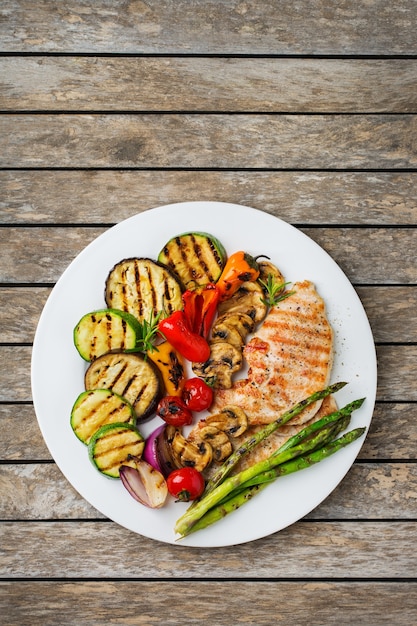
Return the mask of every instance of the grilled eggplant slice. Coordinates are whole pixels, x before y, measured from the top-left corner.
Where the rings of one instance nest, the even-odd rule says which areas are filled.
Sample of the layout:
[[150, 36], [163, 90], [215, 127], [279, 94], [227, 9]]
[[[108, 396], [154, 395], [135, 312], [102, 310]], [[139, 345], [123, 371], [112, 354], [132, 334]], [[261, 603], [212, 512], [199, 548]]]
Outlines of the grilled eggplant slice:
[[101, 356], [91, 363], [85, 374], [85, 386], [86, 390], [103, 388], [111, 390], [121, 396], [131, 404], [135, 412], [137, 422], [142, 422], [151, 417], [164, 391], [162, 382], [158, 368], [148, 359], [145, 359], [140, 353], [131, 353], [113, 352]]
[[139, 322], [149, 321], [152, 317], [155, 318], [162, 310], [168, 315], [177, 310], [181, 310], [183, 305], [181, 285], [175, 276], [165, 267], [159, 263], [147, 258], [129, 258], [117, 263], [110, 272], [106, 281], [105, 290], [105, 300], [108, 307], [128, 312], [135, 316]]
[[194, 285], [203, 285], [209, 283], [216, 282], [220, 276], [226, 260], [226, 252], [223, 246], [218, 239], [208, 233], [200, 232], [189, 232], [177, 236], [169, 240], [163, 248], [158, 256], [158, 261], [167, 266], [179, 279], [185, 289]]
[[72, 407], [70, 423], [75, 434], [83, 443], [88, 444], [91, 438], [98, 429], [102, 426], [109, 423], [134, 423], [135, 419], [134, 411], [131, 405], [122, 397], [108, 389], [96, 389], [82, 392], [79, 396]]
[[103, 425], [93, 436], [90, 440], [88, 448], [89, 454], [89, 458], [98, 470], [107, 476], [113, 478], [119, 478], [119, 470], [122, 465], [128, 465], [132, 463], [131, 458], [141, 458], [145, 444], [145, 440], [138, 430], [132, 424], [116, 423]]
[[113, 350], [127, 350], [135, 348], [137, 340], [140, 335], [140, 326], [136, 318], [129, 313], [114, 309], [103, 309], [91, 312], [83, 316], [74, 329], [74, 343], [81, 357], [85, 360], [90, 362], [99, 356]]

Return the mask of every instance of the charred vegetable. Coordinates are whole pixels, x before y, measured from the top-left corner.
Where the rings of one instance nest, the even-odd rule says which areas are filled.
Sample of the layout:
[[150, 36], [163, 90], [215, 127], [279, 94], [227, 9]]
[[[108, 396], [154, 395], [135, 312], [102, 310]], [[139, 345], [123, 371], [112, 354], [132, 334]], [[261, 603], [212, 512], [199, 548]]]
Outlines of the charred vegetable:
[[82, 317], [76, 326], [73, 333], [74, 343], [81, 357], [85, 360], [90, 362], [99, 356], [111, 350], [119, 350], [134, 349], [137, 344], [138, 337], [140, 334], [140, 326], [136, 318], [132, 315], [124, 311], [113, 309], [103, 309], [88, 313]]
[[243, 251], [237, 251], [229, 257], [220, 277], [217, 284], [220, 294], [220, 302], [229, 299], [239, 288], [243, 283], [256, 280], [259, 275], [259, 267], [257, 261], [250, 255]]
[[150, 464], [144, 460], [134, 461], [134, 466], [128, 465], [122, 465], [120, 469], [120, 477], [124, 486], [133, 498], [142, 504], [150, 508], [160, 508], [164, 505], [168, 495], [168, 491], [167, 484], [163, 475]]
[[206, 442], [197, 442], [195, 443], [185, 438], [182, 434], [179, 429], [175, 429], [175, 431], [170, 442], [172, 454], [174, 458], [177, 467], [192, 467], [201, 472], [213, 461], [213, 451], [211, 445]]
[[94, 389], [96, 390], [85, 391], [80, 394], [72, 407], [70, 423], [75, 435], [84, 443], [88, 444], [91, 438], [98, 429], [105, 424], [117, 422], [120, 423], [134, 423], [135, 419], [134, 411], [131, 405], [122, 397], [108, 389]]
[[248, 422], [246, 414], [243, 409], [237, 406], [230, 405], [225, 407], [218, 413], [207, 416], [204, 422], [208, 425], [214, 426], [223, 431], [230, 436], [236, 438], [240, 437], [248, 428]]
[[117, 352], [103, 355], [97, 358], [88, 368], [85, 375], [85, 386], [86, 390], [103, 388], [110, 389], [124, 398], [132, 405], [138, 422], [144, 421], [151, 416], [163, 394], [163, 386], [158, 369], [150, 360], [137, 353], [125, 353]]
[[225, 249], [218, 239], [208, 233], [200, 232], [189, 232], [177, 236], [169, 240], [165, 245], [158, 256], [158, 261], [168, 267], [179, 279], [185, 288], [216, 282], [222, 273], [226, 258]]
[[112, 478], [119, 478], [119, 471], [121, 466], [131, 463], [131, 457], [141, 458], [145, 443], [144, 439], [140, 433], [133, 425], [129, 424], [114, 423], [104, 425], [94, 434], [90, 440], [88, 448], [90, 459], [97, 469], [104, 474]]
[[171, 396], [176, 395], [181, 396], [185, 381], [185, 375], [184, 364], [182, 356], [167, 340], [148, 352], [148, 356], [158, 368], [162, 376], [165, 387], [165, 393]]
[[205, 425], [203, 420], [194, 431], [190, 435], [188, 439], [190, 441], [199, 444], [202, 442], [209, 444], [212, 449], [212, 460], [218, 462], [222, 461], [231, 455], [233, 451], [232, 445], [228, 436], [224, 431], [220, 430], [215, 426], [206, 424]]
[[214, 388], [218, 388], [229, 389], [232, 385], [232, 378], [234, 373], [241, 369], [243, 363], [242, 358], [242, 351], [231, 344], [224, 341], [219, 341], [211, 345], [211, 352], [209, 357], [205, 362], [199, 363], [193, 363], [192, 368], [195, 374], [200, 377], [211, 381]]
[[156, 317], [163, 310], [167, 315], [182, 308], [182, 291], [179, 282], [166, 267], [148, 258], [130, 258], [117, 263], [110, 272], [106, 282], [105, 291], [105, 298], [107, 306], [131, 313], [140, 321], [149, 320], [151, 316]]
[[219, 316], [229, 313], [243, 313], [247, 315], [256, 323], [261, 322], [266, 315], [268, 306], [263, 302], [264, 296], [264, 292], [261, 286], [256, 282], [244, 282], [231, 298], [219, 304], [218, 310]]

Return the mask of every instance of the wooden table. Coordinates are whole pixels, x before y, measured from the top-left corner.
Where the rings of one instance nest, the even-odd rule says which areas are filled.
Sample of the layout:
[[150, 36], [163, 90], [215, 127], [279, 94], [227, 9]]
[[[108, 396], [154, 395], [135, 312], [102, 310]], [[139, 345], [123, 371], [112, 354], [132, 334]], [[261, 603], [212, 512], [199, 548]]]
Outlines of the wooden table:
[[[417, 300], [416, 228], [417, 220], [417, 6], [414, 0], [264, 1], [238, 0], [209, 1], [69, 0], [65, 2], [3, 0], [0, 7], [1, 136], [0, 377], [0, 521], [1, 542], [0, 623], [6, 625], [109, 624], [321, 624], [411, 625], [417, 623], [417, 462], [417, 388], [416, 384]], [[377, 403], [369, 436], [347, 477], [323, 504], [293, 526], [257, 542], [217, 549], [186, 548], [159, 543], [125, 530], [98, 513], [76, 493], [57, 468], [42, 439], [31, 400], [30, 373], [31, 346], [39, 316], [52, 287], [71, 260], [91, 241], [113, 224], [152, 207], [185, 200], [217, 200], [252, 206], [280, 217], [304, 231], [330, 253], [352, 281], [368, 313], [377, 346], [379, 373]]]

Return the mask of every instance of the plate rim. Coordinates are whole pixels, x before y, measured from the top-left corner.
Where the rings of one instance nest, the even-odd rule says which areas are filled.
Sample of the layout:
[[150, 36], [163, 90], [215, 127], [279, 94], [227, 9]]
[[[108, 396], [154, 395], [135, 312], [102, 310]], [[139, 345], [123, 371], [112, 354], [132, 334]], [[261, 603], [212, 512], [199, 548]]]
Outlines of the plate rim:
[[[302, 518], [327, 498], [344, 478], [356, 459], [367, 435], [355, 446], [356, 451], [352, 461], [327, 494], [301, 517], [297, 513], [283, 526], [264, 533], [254, 532], [225, 542], [220, 539], [211, 538], [208, 542], [198, 539], [204, 531], [191, 536], [179, 543], [174, 535], [170, 539], [140, 531], [104, 512], [89, 500], [63, 469], [61, 459], [56, 460], [56, 450], [52, 444], [50, 434], [45, 429], [45, 421], [40, 416], [38, 411], [40, 404], [36, 369], [38, 364], [43, 328], [54, 304], [54, 296], [78, 263], [79, 263], [98, 247], [134, 223], [151, 214], [155, 216], [190, 209], [197, 211], [238, 211], [248, 219], [260, 214], [263, 220], [280, 225], [284, 230], [288, 229], [319, 252], [343, 278], [356, 296], [355, 304], [362, 312], [362, 320], [367, 326], [368, 339], [373, 347], [372, 354], [368, 354], [367, 358], [373, 357], [368, 367], [371, 371], [372, 391], [368, 396], [369, 414], [366, 426], [368, 431], [372, 419], [376, 395], [377, 377], [377, 363], [375, 345], [370, 324], [357, 292], [344, 272], [328, 252], [297, 227], [266, 211], [234, 203], [202, 200], [196, 201], [176, 202], [151, 208], [131, 216], [109, 228], [84, 247], [82, 251], [74, 257], [59, 277], [44, 306], [37, 325], [34, 338], [31, 362], [31, 382], [33, 402], [38, 423], [45, 442], [54, 460], [66, 479], [87, 502], [121, 526], [148, 538], [170, 544], [192, 547], [220, 547], [252, 542], [280, 531]], [[173, 231], [172, 236], [181, 232], [172, 227]], [[259, 497], [263, 496], [269, 490], [265, 490]], [[111, 269], [110, 263], [107, 269]]]

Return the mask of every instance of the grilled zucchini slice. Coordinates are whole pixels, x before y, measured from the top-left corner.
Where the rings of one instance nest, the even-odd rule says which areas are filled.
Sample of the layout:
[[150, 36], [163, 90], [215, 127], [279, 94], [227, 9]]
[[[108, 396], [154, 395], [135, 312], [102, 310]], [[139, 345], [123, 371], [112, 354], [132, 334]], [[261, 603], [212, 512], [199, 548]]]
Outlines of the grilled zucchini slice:
[[76, 326], [73, 334], [75, 346], [83, 359], [90, 362], [99, 356], [112, 350], [126, 350], [135, 348], [140, 334], [140, 326], [136, 318], [129, 313], [114, 309], [103, 309], [91, 312], [83, 316]]
[[98, 429], [102, 426], [109, 423], [134, 423], [135, 419], [135, 415], [132, 406], [122, 397], [108, 389], [96, 389], [83, 392], [79, 395], [72, 408], [70, 422], [73, 430], [75, 434], [83, 443], [88, 444], [91, 438]]
[[105, 300], [108, 307], [128, 312], [136, 317], [139, 322], [149, 321], [151, 317], [155, 318], [161, 311], [165, 311], [167, 315], [182, 308], [182, 290], [179, 281], [166, 267], [148, 258], [130, 258], [121, 261], [114, 266], [107, 278], [105, 288]]
[[218, 239], [208, 233], [200, 232], [191, 232], [181, 234], [169, 240], [158, 255], [158, 261], [167, 266], [179, 279], [185, 288], [197, 284], [202, 285], [212, 282], [216, 282], [219, 278], [226, 261], [226, 252], [223, 246]]
[[109, 389], [121, 396], [131, 404], [135, 412], [137, 423], [150, 418], [163, 394], [164, 388], [158, 368], [148, 359], [138, 353], [131, 353], [113, 352], [100, 356], [91, 363], [85, 374], [85, 390], [105, 388]]
[[113, 478], [120, 478], [119, 471], [122, 465], [127, 465], [131, 463], [131, 457], [141, 458], [145, 444], [145, 440], [138, 430], [132, 424], [118, 423], [103, 425], [93, 436], [90, 440], [88, 448], [89, 457], [95, 467], [101, 472], [107, 476]]

